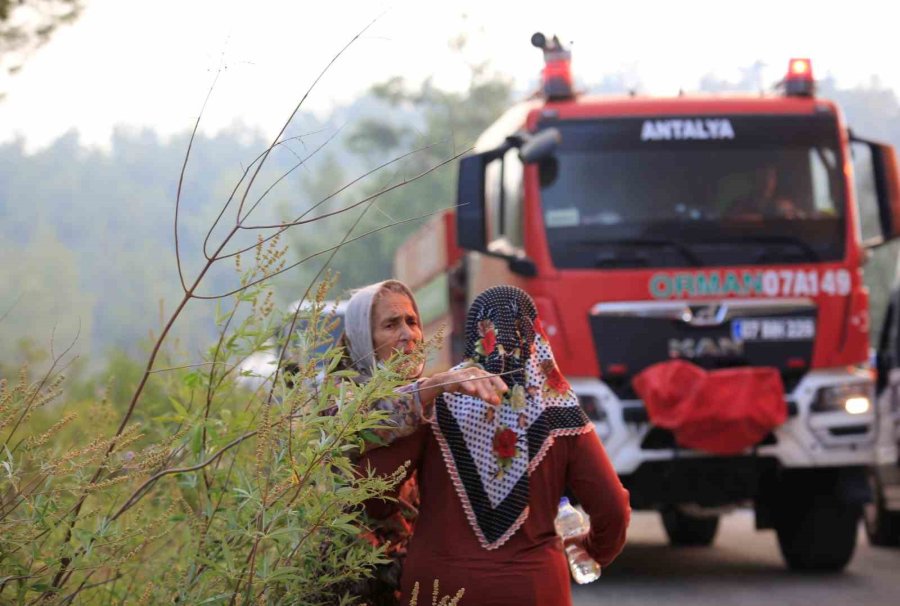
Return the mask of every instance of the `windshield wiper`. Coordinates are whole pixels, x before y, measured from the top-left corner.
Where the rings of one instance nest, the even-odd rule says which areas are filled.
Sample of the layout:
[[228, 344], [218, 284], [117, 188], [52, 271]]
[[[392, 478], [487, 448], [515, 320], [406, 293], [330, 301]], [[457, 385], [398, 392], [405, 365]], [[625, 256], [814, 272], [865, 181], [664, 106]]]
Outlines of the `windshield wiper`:
[[[703, 262], [689, 246], [677, 240], [654, 238], [635, 238], [631, 239], [600, 240], [592, 239], [579, 239], [576, 244], [602, 246], [655, 247], [672, 248], [679, 252], [684, 259], [692, 266], [697, 267], [702, 266]], [[608, 264], [620, 260], [634, 264], [639, 261], [641, 265], [650, 265], [649, 260], [644, 257], [621, 257], [615, 255], [597, 258], [597, 264]]]
[[[753, 244], [781, 244], [790, 246], [800, 250], [808, 261], [813, 262], [821, 261], [820, 256], [812, 246], [800, 238], [794, 236], [784, 235], [755, 235], [753, 236], [741, 236], [729, 241], [731, 242]], [[767, 249], [761, 251], [754, 261], [757, 263], [773, 260], [779, 260], [775, 250]]]
[[650, 265], [647, 255], [637, 254], [624, 255], [616, 251], [609, 253], [598, 254], [595, 258], [594, 263], [594, 267], [646, 267]]

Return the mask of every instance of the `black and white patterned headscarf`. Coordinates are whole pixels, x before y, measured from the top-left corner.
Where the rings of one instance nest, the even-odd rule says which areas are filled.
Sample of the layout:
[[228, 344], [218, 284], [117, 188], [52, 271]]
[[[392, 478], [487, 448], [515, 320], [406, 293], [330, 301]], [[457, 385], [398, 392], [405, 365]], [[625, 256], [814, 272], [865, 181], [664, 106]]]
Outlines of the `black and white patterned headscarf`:
[[443, 394], [437, 401], [433, 429], [462, 505], [482, 547], [493, 550], [505, 543], [528, 517], [529, 476], [536, 469], [557, 436], [579, 434], [593, 430], [574, 393], [557, 367], [531, 298], [526, 292], [511, 286], [498, 286], [486, 290], [477, 297], [469, 311], [466, 328], [466, 361], [456, 369], [476, 364], [502, 377], [510, 389], [498, 407], [474, 397], [456, 393]]

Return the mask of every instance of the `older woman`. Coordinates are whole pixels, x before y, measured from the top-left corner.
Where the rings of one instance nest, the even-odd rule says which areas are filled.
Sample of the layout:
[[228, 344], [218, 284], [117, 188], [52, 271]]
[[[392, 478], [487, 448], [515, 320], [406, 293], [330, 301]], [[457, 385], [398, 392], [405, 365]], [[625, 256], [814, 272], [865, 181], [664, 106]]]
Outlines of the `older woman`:
[[[408, 460], [418, 476], [421, 500], [419, 515], [400, 584], [406, 600], [415, 581], [428, 588], [438, 578], [443, 592], [453, 594], [462, 587], [466, 590], [461, 604], [504, 606], [563, 606], [571, 604], [568, 569], [561, 542], [553, 527], [558, 505], [566, 485], [573, 491], [591, 520], [589, 533], [574, 539], [603, 567], [612, 562], [623, 546], [630, 513], [628, 492], [623, 488], [577, 398], [557, 368], [530, 296], [515, 287], [503, 286], [488, 289], [474, 301], [466, 322], [466, 356], [471, 362], [502, 377], [509, 390], [500, 403], [463, 392], [444, 393], [436, 400], [430, 424], [388, 446], [367, 451], [360, 462], [361, 470], [372, 466], [378, 473], [392, 473]], [[375, 499], [367, 504], [371, 516], [389, 516], [396, 510], [393, 503]]]
[[[357, 381], [365, 382], [370, 379], [378, 365], [398, 354], [413, 354], [424, 340], [418, 309], [412, 293], [402, 282], [389, 280], [361, 288], [353, 293], [345, 310], [343, 344], [345, 348], [345, 365], [357, 371]], [[496, 376], [480, 368], [456, 369], [426, 377], [421, 377], [423, 364], [409, 369], [409, 383], [398, 389], [395, 397], [383, 399], [373, 403], [372, 407], [390, 413], [386, 425], [375, 431], [377, 441], [369, 444], [369, 448], [386, 445], [413, 433], [432, 416], [433, 403], [438, 396], [445, 393], [462, 393], [498, 403], [508, 387]], [[364, 585], [351, 588], [351, 592], [371, 606], [385, 606], [397, 604], [400, 573], [417, 512], [418, 496], [416, 480], [414, 475], [399, 488], [397, 506], [390, 514], [372, 524], [372, 531], [366, 536], [375, 546], [390, 543], [391, 562], [376, 569], [374, 578], [366, 581]]]
[[[359, 373], [359, 379], [364, 381], [371, 377], [377, 365], [387, 361], [396, 354], [413, 354], [421, 344], [424, 337], [417, 305], [411, 291], [399, 280], [387, 280], [356, 290], [348, 302], [344, 316], [344, 342], [348, 364]], [[508, 386], [496, 376], [480, 368], [459, 368], [425, 377], [421, 377], [423, 365], [410, 369], [408, 377], [411, 383], [399, 389], [397, 397], [377, 402], [373, 407], [390, 412], [388, 426], [376, 433], [384, 444], [415, 432], [423, 421], [430, 418], [435, 398], [444, 393], [464, 393], [490, 402], [499, 403]]]

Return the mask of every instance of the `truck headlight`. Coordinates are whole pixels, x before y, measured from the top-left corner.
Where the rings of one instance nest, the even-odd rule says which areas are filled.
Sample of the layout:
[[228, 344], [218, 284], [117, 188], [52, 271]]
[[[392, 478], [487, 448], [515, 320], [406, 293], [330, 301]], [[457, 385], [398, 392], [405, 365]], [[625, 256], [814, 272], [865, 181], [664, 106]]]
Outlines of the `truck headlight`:
[[811, 407], [811, 412], [844, 412], [854, 415], [866, 414], [873, 410], [872, 404], [874, 397], [874, 389], [872, 383], [852, 383], [820, 388]]

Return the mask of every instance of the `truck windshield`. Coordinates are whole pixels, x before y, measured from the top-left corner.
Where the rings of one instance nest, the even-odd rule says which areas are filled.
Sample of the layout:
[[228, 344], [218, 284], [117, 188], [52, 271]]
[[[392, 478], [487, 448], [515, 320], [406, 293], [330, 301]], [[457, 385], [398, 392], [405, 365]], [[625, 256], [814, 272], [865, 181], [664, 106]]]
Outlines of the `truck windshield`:
[[555, 157], [540, 166], [542, 211], [554, 265], [561, 268], [692, 266], [714, 266], [742, 264], [803, 263], [842, 259], [844, 252], [845, 214], [843, 162], [833, 115], [781, 117], [763, 116], [650, 118], [544, 122], [561, 130], [562, 142]]

